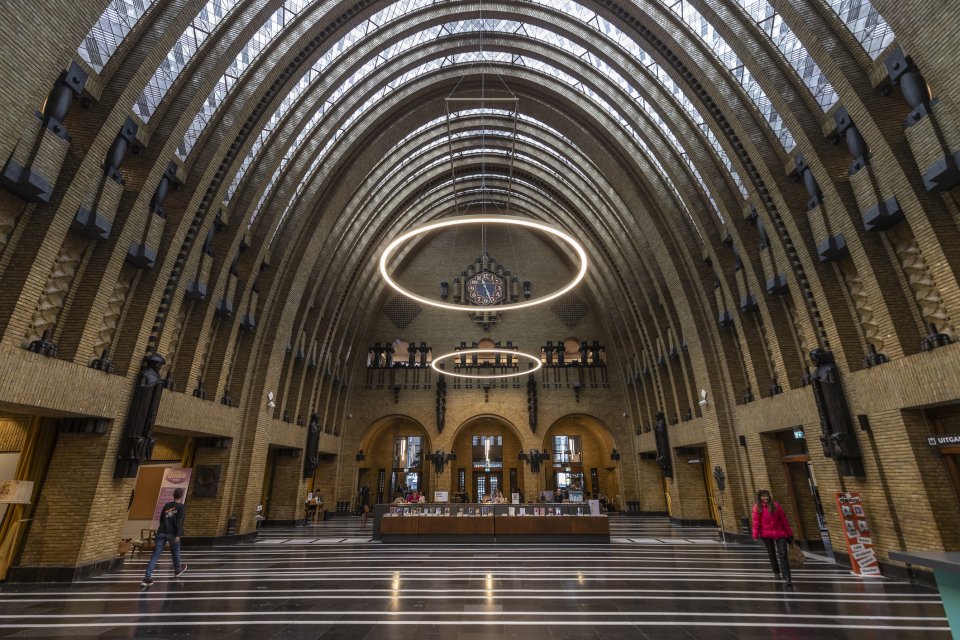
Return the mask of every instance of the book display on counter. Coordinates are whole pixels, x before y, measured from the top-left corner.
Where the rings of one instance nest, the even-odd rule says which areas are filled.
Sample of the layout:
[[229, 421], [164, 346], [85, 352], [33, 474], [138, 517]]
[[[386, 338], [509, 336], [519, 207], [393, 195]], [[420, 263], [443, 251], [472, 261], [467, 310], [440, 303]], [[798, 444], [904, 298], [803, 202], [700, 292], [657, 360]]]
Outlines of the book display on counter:
[[528, 542], [532, 540], [563, 542], [610, 542], [609, 519], [604, 515], [591, 515], [589, 506], [579, 503], [548, 504], [444, 504], [395, 505], [375, 505], [373, 538], [387, 542]]

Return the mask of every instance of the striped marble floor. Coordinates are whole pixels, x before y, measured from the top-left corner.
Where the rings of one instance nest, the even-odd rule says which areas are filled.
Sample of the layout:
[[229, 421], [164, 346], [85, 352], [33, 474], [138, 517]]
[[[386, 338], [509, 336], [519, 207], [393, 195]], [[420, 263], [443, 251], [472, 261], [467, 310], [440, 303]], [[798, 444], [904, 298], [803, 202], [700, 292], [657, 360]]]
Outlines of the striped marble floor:
[[121, 571], [73, 585], [3, 585], [0, 597], [0, 637], [207, 638], [351, 638], [454, 639], [490, 638], [555, 639], [648, 638], [652, 639], [825, 638], [950, 639], [950, 635], [938, 593], [895, 580], [862, 580], [833, 565], [813, 560], [794, 574], [795, 589], [789, 590], [773, 579], [764, 550], [755, 545], [719, 544], [712, 529], [672, 527], [664, 519], [625, 518], [612, 521], [613, 539], [610, 545], [543, 544], [471, 544], [393, 545], [373, 543], [356, 518], [336, 518], [326, 522], [288, 529], [265, 529], [256, 543], [183, 552], [190, 570], [175, 580], [165, 555], [154, 586], [144, 591], [138, 586], [147, 560], [128, 560]]

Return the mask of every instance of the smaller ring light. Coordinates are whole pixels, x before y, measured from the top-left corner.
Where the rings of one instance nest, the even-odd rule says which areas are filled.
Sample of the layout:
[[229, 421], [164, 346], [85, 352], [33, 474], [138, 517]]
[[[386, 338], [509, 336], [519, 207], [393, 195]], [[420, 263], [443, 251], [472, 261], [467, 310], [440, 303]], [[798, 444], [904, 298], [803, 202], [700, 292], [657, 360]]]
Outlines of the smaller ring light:
[[[442, 374], [462, 378], [482, 380], [499, 379], [517, 377], [531, 373], [541, 368], [542, 363], [539, 357], [526, 353], [509, 349], [487, 348], [472, 348], [459, 350], [436, 356], [432, 359], [431, 368]], [[503, 374], [480, 375], [474, 374], [453, 373], [439, 368], [438, 365], [442, 360], [464, 355], [497, 353], [510, 355], [528, 359], [536, 364], [533, 368], [525, 370]], [[497, 365], [489, 365], [493, 367]]]

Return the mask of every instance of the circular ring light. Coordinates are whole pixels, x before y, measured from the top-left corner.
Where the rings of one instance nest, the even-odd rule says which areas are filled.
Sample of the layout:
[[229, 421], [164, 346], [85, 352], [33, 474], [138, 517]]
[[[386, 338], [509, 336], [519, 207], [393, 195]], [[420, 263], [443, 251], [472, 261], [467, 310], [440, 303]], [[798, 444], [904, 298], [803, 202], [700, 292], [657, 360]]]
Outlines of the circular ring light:
[[[543, 367], [540, 358], [527, 353], [508, 349], [488, 348], [472, 348], [451, 352], [434, 357], [431, 364], [433, 369], [442, 374], [454, 377], [482, 380], [510, 378], [525, 375], [533, 372]], [[485, 375], [475, 374], [452, 373], [439, 368], [438, 364], [443, 360], [463, 355], [496, 353], [512, 355], [527, 359], [536, 364], [530, 369], [510, 373]]]
[[[381, 274], [388, 285], [404, 296], [433, 307], [460, 312], [487, 308], [497, 311], [513, 310], [535, 306], [557, 298], [571, 290], [584, 278], [589, 263], [586, 252], [577, 240], [567, 233], [532, 219], [501, 215], [491, 216], [459, 216], [443, 219], [406, 231], [391, 242], [382, 253], [379, 264]], [[405, 289], [393, 280], [387, 268], [387, 263], [399, 247], [412, 238], [440, 229], [471, 224], [485, 224], [523, 227], [541, 231], [560, 239], [575, 251], [579, 259], [579, 269], [574, 278], [563, 287], [547, 295], [523, 302], [500, 304], [489, 307], [473, 307], [469, 305], [442, 302], [416, 294]]]

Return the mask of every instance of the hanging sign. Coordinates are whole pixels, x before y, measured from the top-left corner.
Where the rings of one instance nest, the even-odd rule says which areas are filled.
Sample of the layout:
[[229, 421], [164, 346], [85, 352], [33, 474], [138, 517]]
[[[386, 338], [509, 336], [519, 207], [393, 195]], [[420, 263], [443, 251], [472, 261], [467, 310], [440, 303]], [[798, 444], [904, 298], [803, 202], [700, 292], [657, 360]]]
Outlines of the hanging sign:
[[862, 500], [858, 492], [835, 493], [838, 510], [847, 544], [850, 562], [853, 573], [863, 576], [879, 577], [881, 574]]
[[931, 436], [927, 438], [928, 444], [933, 448], [939, 449], [956, 446], [960, 446], [960, 434], [945, 434], [941, 435]]

